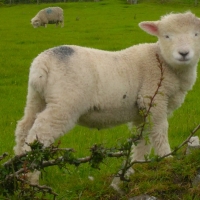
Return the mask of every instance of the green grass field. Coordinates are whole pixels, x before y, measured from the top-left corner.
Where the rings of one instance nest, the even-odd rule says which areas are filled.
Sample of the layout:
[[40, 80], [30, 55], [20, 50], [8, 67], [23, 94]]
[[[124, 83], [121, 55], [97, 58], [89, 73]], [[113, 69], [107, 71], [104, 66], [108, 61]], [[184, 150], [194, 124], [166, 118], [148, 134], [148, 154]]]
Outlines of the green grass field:
[[[136, 5], [130, 5], [121, 0], [105, 0], [98, 2], [87, 2], [27, 5], [5, 6], [0, 7], [0, 114], [0, 155], [4, 152], [8, 152], [11, 156], [13, 155], [14, 137], [14, 133], [17, 121], [22, 117], [26, 99], [29, 68], [32, 61], [38, 54], [46, 49], [63, 44], [73, 44], [107, 50], [119, 50], [135, 44], [147, 42], [155, 42], [156, 38], [145, 33], [138, 27], [138, 23], [142, 21], [158, 20], [162, 15], [172, 12], [182, 12], [190, 10], [200, 17], [200, 11], [199, 7], [194, 7], [192, 1], [173, 2], [155, 1], [153, 3], [148, 0], [142, 0]], [[55, 167], [47, 169], [41, 182], [54, 188], [56, 192], [60, 194], [57, 199], [61, 200], [90, 199], [110, 199], [108, 196], [114, 192], [108, 187], [112, 179], [112, 175], [117, 172], [121, 165], [122, 159], [110, 158], [105, 161], [100, 170], [91, 169], [86, 163], [77, 168], [69, 166], [69, 171], [65, 170], [61, 170]], [[89, 155], [89, 147], [96, 143], [102, 143], [108, 147], [115, 146], [119, 141], [124, 140], [128, 137], [129, 133], [126, 124], [122, 126], [99, 131], [94, 129], [90, 129], [77, 126], [68, 134], [61, 138], [61, 146], [66, 147], [73, 147], [76, 151], [77, 158]], [[192, 91], [190, 91], [182, 107], [176, 111], [169, 121], [169, 137], [172, 148], [178, 145], [188, 136], [190, 132], [200, 121], [200, 80], [198, 79]], [[53, 25], [48, 25], [48, 27], [35, 29], [30, 25], [30, 19], [41, 9], [46, 7], [55, 5], [64, 8], [65, 24], [64, 28], [57, 28]], [[89, 180], [87, 176], [94, 176], [94, 181]]]

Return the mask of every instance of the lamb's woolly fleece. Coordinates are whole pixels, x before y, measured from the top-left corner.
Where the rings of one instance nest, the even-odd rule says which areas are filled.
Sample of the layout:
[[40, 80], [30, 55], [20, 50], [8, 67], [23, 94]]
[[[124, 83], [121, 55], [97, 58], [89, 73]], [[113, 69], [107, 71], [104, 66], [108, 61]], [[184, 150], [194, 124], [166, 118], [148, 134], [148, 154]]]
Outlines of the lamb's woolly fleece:
[[200, 55], [200, 20], [189, 12], [182, 14], [172, 14], [162, 17], [160, 21], [143, 22], [138, 25], [147, 32], [158, 37], [158, 43], [142, 44], [136, 45], [121, 51], [111, 52], [70, 45], [56, 47], [45, 51], [35, 58], [31, 66], [29, 78], [27, 101], [24, 117], [18, 123], [16, 130], [16, 145], [14, 149], [16, 154], [20, 154], [29, 149], [24, 142], [33, 142], [37, 137], [46, 147], [55, 141], [54, 140], [67, 132], [74, 127], [76, 123], [86, 126], [100, 129], [113, 126], [124, 123], [132, 122], [136, 125], [140, 124], [142, 120], [138, 110], [142, 107], [148, 108], [148, 104], [150, 100], [145, 96], [151, 96], [155, 93], [161, 74], [156, 57], [156, 53], [163, 63], [164, 73], [164, 78], [160, 91], [165, 95], [157, 95], [155, 100], [156, 106], [151, 109], [153, 126], [150, 132], [150, 138], [151, 144], [145, 146], [145, 141], [141, 141], [134, 149], [133, 159], [139, 160], [144, 159], [144, 155], [150, 151], [152, 144], [156, 153], [161, 156], [170, 152], [170, 147], [168, 141], [168, 122], [167, 117], [183, 103], [185, 96], [195, 83], [197, 70], [197, 65]]
[[39, 11], [34, 18], [31, 19], [31, 24], [32, 24], [34, 28], [36, 28], [40, 26], [47, 26], [47, 24], [56, 24], [56, 26], [58, 26], [60, 22], [62, 28], [64, 25], [64, 20], [63, 9], [59, 7], [48, 7], [50, 8], [46, 8]]

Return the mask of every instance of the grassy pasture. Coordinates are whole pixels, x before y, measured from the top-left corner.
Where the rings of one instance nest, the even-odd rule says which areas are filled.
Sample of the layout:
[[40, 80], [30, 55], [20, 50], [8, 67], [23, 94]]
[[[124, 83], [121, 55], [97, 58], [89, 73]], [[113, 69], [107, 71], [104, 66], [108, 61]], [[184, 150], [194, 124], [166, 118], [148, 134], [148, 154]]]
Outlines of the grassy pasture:
[[[137, 5], [129, 5], [119, 0], [105, 0], [97, 3], [93, 2], [68, 3], [52, 4], [28, 5], [4, 6], [0, 7], [0, 113], [0, 155], [4, 152], [9, 152], [12, 156], [14, 143], [14, 132], [17, 120], [22, 117], [26, 99], [28, 75], [30, 63], [38, 54], [46, 49], [63, 44], [73, 44], [108, 50], [119, 50], [143, 42], [155, 42], [156, 38], [147, 34], [138, 28], [138, 23], [142, 21], [158, 20], [161, 15], [172, 12], [183, 12], [189, 10], [200, 16], [200, 11], [198, 7], [193, 7], [192, 3], [188, 4], [170, 3], [152, 3], [149, 1], [142, 1]], [[112, 192], [108, 186], [112, 178], [112, 174], [117, 172], [121, 163], [121, 159], [108, 159], [102, 167], [100, 171], [89, 168], [87, 164], [83, 165], [76, 169], [76, 168], [69, 166], [69, 172], [66, 170], [60, 170], [55, 167], [47, 170], [42, 181], [44, 183], [54, 188], [56, 192], [60, 194], [58, 200], [91, 199], [109, 199], [109, 196]], [[95, 143], [102, 143], [109, 147], [115, 146], [120, 140], [125, 140], [129, 133], [127, 126], [123, 125], [115, 128], [100, 131], [77, 126], [68, 134], [61, 138], [61, 145], [64, 147], [73, 147], [77, 152], [77, 156], [81, 157], [89, 155], [89, 148]], [[189, 133], [200, 121], [200, 80], [198, 79], [192, 91], [190, 91], [182, 107], [176, 111], [173, 116], [169, 121], [169, 137], [172, 148], [178, 145], [186, 138]], [[65, 24], [64, 28], [57, 28], [53, 25], [48, 25], [48, 27], [35, 29], [30, 25], [30, 20], [39, 10], [49, 6], [61, 6], [64, 10], [65, 20]], [[89, 180], [87, 176], [94, 176], [94, 181]]]

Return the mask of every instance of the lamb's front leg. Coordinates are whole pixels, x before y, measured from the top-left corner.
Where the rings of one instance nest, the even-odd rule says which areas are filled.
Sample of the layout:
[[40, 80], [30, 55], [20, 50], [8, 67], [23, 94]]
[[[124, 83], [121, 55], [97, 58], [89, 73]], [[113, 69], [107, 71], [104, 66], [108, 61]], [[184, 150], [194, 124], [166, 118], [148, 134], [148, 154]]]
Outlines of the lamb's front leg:
[[[149, 153], [151, 149], [151, 144], [146, 142], [144, 139], [141, 139], [137, 145], [132, 145], [132, 154], [130, 160], [132, 162], [140, 160], [145, 160], [145, 155], [149, 154]], [[116, 176], [116, 177], [113, 178], [111, 185], [112, 188], [116, 190], [119, 194], [123, 195], [124, 193], [124, 191], [120, 188], [120, 184], [122, 183], [119, 176]], [[128, 179], [134, 172], [134, 171], [132, 167], [131, 167], [126, 171], [125, 176]], [[118, 175], [120, 175], [122, 173], [121, 169], [118, 173]]]
[[[157, 94], [154, 98], [155, 99], [146, 98], [141, 95], [138, 95], [137, 103], [139, 110], [144, 110], [144, 112], [147, 112], [149, 109], [149, 113], [148, 113], [144, 113], [148, 115], [145, 120], [146, 120], [147, 126], [149, 126], [147, 130], [149, 135], [149, 140], [151, 144], [154, 148], [156, 154], [160, 156], [166, 155], [167, 154], [171, 152], [170, 147], [168, 140], [168, 130], [167, 109], [167, 101], [166, 96], [161, 95]], [[138, 144], [134, 149], [134, 154], [133, 159], [137, 160], [138, 159], [144, 158], [144, 154], [143, 156], [142, 153], [147, 153], [148, 151], [148, 146], [144, 145], [144, 141]]]
[[[141, 137], [137, 143], [137, 145], [132, 144], [132, 153], [131, 160], [132, 162], [137, 160], [141, 160], [140, 161], [145, 159], [145, 155], [148, 155], [150, 152], [152, 146], [151, 143], [150, 139], [148, 140], [143, 137], [144, 135], [149, 133], [150, 132], [149, 128], [151, 127], [148, 127], [147, 130], [143, 130], [143, 128], [139, 128], [137, 134], [140, 134], [141, 136]], [[149, 104], [148, 103], [148, 99], [143, 97], [143, 96], [139, 94], [137, 100], [137, 106], [139, 110], [140, 111], [138, 112], [143, 111], [143, 114], [140, 115], [142, 116], [140, 117], [145, 117], [142, 115], [146, 114], [144, 113], [147, 112]], [[148, 124], [141, 124], [138, 126], [148, 126]], [[146, 121], [146, 119], [143, 120]]]
[[151, 150], [152, 144], [151, 146], [151, 141], [147, 141], [144, 139], [140, 139], [142, 140], [139, 140], [137, 145], [132, 144], [134, 145], [132, 145], [131, 160], [132, 162], [137, 161], [141, 161], [145, 160], [145, 157], [147, 154], [148, 156]]
[[168, 123], [167, 119], [162, 119], [164, 120], [160, 120], [159, 123], [154, 123], [154, 125], [152, 129], [151, 136], [151, 141], [154, 148], [155, 152], [156, 155], [163, 156], [169, 154], [171, 151], [168, 139]]
[[[140, 161], [145, 159], [144, 156], [148, 154], [150, 154], [149, 153], [151, 149], [151, 144], [144, 140], [143, 136], [141, 134], [141, 136], [140, 140], [139, 140], [137, 145], [132, 144], [131, 158], [130, 156], [131, 162], [138, 160], [140, 160]], [[124, 191], [120, 188], [120, 184], [123, 182], [119, 179], [121, 178], [118, 176], [116, 176], [115, 178], [114, 176], [112, 183], [111, 182], [111, 187], [116, 190], [119, 194], [123, 195], [124, 193]], [[141, 96], [143, 95], [138, 95], [137, 101], [137, 105], [139, 110], [144, 110], [144, 112], [147, 108], [147, 104], [145, 103], [145, 99]], [[129, 178], [131, 174], [135, 173], [134, 172], [133, 168], [131, 166], [127, 171], [125, 175], [126, 178]], [[133, 123], [128, 123], [129, 129], [132, 129]], [[121, 169], [118, 173], [119, 176], [121, 173], [122, 173]]]

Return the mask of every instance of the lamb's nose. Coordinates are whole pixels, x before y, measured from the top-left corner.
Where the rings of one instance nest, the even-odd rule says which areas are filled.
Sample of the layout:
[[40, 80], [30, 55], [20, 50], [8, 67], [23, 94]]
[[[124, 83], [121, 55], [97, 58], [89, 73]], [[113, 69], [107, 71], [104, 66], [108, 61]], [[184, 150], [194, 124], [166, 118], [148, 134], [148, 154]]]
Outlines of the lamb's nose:
[[189, 53], [190, 52], [179, 52], [180, 55], [185, 58]]

